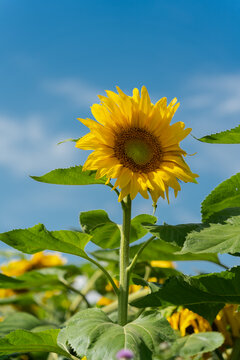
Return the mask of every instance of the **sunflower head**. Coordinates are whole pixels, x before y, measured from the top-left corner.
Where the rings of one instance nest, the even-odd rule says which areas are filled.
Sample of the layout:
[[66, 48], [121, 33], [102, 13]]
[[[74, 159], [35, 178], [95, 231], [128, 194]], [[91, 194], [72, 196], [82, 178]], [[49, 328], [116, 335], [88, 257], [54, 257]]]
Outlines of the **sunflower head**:
[[133, 96], [127, 96], [117, 87], [118, 93], [106, 90], [107, 96], [99, 96], [101, 103], [93, 105], [91, 109], [96, 121], [89, 119], [78, 119], [91, 130], [76, 142], [76, 147], [87, 150], [93, 150], [84, 165], [82, 170], [97, 170], [96, 178], [106, 176], [108, 182], [112, 179], [116, 179], [114, 187], [120, 189], [119, 201], [129, 194], [132, 200], [139, 193], [146, 199], [151, 195], [155, 204], [160, 196], [169, 200], [169, 187], [173, 188], [176, 196], [180, 189], [179, 180], [186, 182], [195, 182], [198, 175], [193, 174], [183, 158], [187, 153], [179, 147], [179, 143], [190, 133], [191, 129], [184, 129], [185, 124], [180, 122], [170, 125], [171, 120], [179, 105], [175, 97], [167, 106], [167, 98], [162, 98], [156, 104], [152, 104], [146, 88], [142, 86], [141, 97], [138, 89], [133, 89]]

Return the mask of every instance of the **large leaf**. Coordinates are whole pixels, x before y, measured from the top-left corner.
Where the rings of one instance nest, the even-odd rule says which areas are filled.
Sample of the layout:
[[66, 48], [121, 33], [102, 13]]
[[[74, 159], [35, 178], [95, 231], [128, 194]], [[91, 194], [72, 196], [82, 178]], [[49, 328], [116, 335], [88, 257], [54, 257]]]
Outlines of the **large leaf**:
[[209, 135], [207, 135], [198, 139], [196, 139], [202, 142], [220, 144], [239, 144], [240, 142], [240, 125], [230, 130], [222, 131], [222, 132]]
[[[202, 210], [201, 208], [203, 222], [216, 222], [216, 220], [212, 219], [213, 214], [217, 213], [225, 209], [231, 208], [240, 207], [240, 173], [237, 174], [226, 180], [216, 187], [205, 199], [202, 203]], [[233, 215], [231, 211], [229, 216]]]
[[162, 225], [158, 225], [146, 226], [146, 227], [150, 232], [151, 233], [160, 239], [177, 246], [182, 247], [185, 241], [187, 234], [194, 230], [197, 230], [202, 228], [202, 224], [194, 223], [187, 223], [189, 224], [170, 225], [166, 224]]
[[134, 352], [134, 360], [141, 360], [152, 359], [152, 353], [159, 351], [159, 343], [162, 341], [171, 341], [175, 340], [176, 336], [166, 319], [157, 311], [144, 313], [136, 320], [123, 326], [113, 323], [108, 316], [98, 309], [88, 309], [80, 312], [70, 319], [66, 328], [61, 331], [58, 338], [58, 343], [63, 349], [68, 350], [68, 345], [81, 357], [85, 356], [89, 359], [100, 360], [116, 360], [116, 353], [123, 348], [127, 348]]
[[43, 224], [38, 224], [31, 228], [25, 229], [20, 229], [14, 230], [0, 234], [0, 240], [9, 245], [25, 253], [33, 254], [40, 251], [47, 250], [59, 251], [62, 252], [80, 256], [80, 257], [87, 258], [87, 255], [84, 251], [85, 246], [89, 241], [91, 237], [90, 235], [78, 232], [65, 230], [57, 231], [49, 231], [45, 228]]
[[27, 313], [21, 312], [16, 312], [9, 315], [1, 322], [0, 323], [0, 337], [1, 337], [15, 330], [21, 329], [28, 330], [32, 330], [32, 329], [41, 325], [45, 324], [44, 322], [38, 319], [32, 315]]
[[[112, 221], [110, 219], [107, 213], [103, 210], [92, 210], [94, 211], [82, 212], [80, 215], [80, 222], [83, 231], [92, 235], [91, 241], [97, 245], [105, 249], [113, 249], [120, 246], [120, 239], [121, 235], [120, 230], [120, 226]], [[141, 238], [146, 235], [148, 231], [142, 224], [143, 223], [154, 224], [157, 220], [157, 218], [153, 216], [144, 214], [137, 216], [131, 220], [130, 241], [131, 243]]]
[[224, 340], [223, 335], [217, 332], [207, 332], [203, 333], [199, 333], [193, 334], [177, 339], [171, 348], [171, 352], [173, 356], [180, 356], [184, 357], [187, 356], [191, 356], [208, 352], [212, 351], [219, 347], [223, 344]]
[[[151, 242], [144, 250], [139, 257], [139, 261], [163, 260], [180, 261], [201, 260], [214, 262], [215, 263], [219, 263], [217, 254], [195, 254], [189, 253], [181, 254], [177, 253], [182, 249], [175, 245], [166, 242], [160, 239], [158, 239]], [[130, 256], [133, 257], [139, 249], [141, 244], [130, 247]]]
[[[178, 254], [181, 248], [175, 245], [166, 242], [160, 239], [157, 239], [148, 244], [141, 254], [138, 258], [138, 261], [166, 260], [173, 261], [181, 261], [200, 260], [213, 262], [218, 264], [219, 262], [217, 254], [210, 253], [198, 254], [190, 253]], [[113, 250], [98, 250], [91, 253], [93, 256], [99, 260], [116, 262], [119, 261], [119, 249]], [[141, 244], [130, 247], [130, 257], [133, 258], [140, 248]]]
[[101, 184], [105, 184], [105, 183], [107, 179], [105, 178], [96, 179], [96, 171], [82, 171], [82, 166], [76, 166], [74, 167], [67, 168], [61, 169], [56, 169], [49, 172], [44, 175], [39, 177], [37, 176], [30, 176], [35, 180], [41, 182], [53, 184], [66, 185], [80, 185]]
[[212, 304], [216, 304], [216, 312], [221, 303], [223, 307], [225, 303], [240, 304], [240, 289], [239, 285], [240, 279], [240, 267], [235, 267], [229, 270], [219, 273], [214, 273], [206, 275], [192, 276], [194, 277], [185, 276], [173, 277], [167, 280], [159, 290], [133, 302], [132, 305], [139, 307], [147, 307], [149, 306], [154, 307], [168, 304], [183, 305], [205, 317], [206, 317], [205, 308], [201, 313], [201, 307], [198, 305]]
[[17, 330], [11, 333], [0, 339], [0, 356], [15, 353], [41, 352], [53, 352], [64, 356], [71, 359], [71, 357], [69, 353], [58, 346], [57, 341], [57, 337], [60, 329], [54, 329], [38, 332], [33, 333], [29, 331], [23, 330]]
[[180, 253], [183, 254], [188, 252], [201, 254], [206, 253], [227, 253], [234, 254], [240, 252], [240, 216], [236, 216], [228, 219], [224, 224], [211, 224], [207, 227], [200, 231], [194, 231], [188, 235], [183, 247]]

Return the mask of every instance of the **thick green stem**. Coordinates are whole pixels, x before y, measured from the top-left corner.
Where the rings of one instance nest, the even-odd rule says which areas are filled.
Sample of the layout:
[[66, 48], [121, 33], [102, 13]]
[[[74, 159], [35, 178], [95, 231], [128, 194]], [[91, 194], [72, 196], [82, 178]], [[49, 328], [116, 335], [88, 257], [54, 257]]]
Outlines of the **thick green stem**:
[[131, 200], [129, 195], [122, 200], [123, 217], [123, 222], [121, 232], [120, 256], [119, 267], [120, 265], [120, 279], [119, 284], [118, 307], [118, 323], [123, 326], [127, 323], [128, 313], [128, 303], [129, 281], [129, 273], [127, 270], [129, 263], [129, 243], [130, 237], [131, 215]]

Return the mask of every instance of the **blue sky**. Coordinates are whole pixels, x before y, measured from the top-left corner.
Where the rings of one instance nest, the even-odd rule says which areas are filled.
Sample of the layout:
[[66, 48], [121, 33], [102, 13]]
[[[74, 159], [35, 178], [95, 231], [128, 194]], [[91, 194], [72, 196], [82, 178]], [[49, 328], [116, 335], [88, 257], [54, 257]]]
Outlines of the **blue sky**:
[[[40, 222], [45, 224], [48, 229], [67, 229], [78, 226], [78, 216], [80, 211], [102, 208], [108, 211], [113, 220], [121, 222], [120, 209], [113, 193], [103, 187], [66, 187], [35, 183], [28, 175], [40, 175], [55, 168], [71, 166], [85, 162], [86, 154], [69, 143], [57, 146], [57, 142], [69, 137], [80, 137], [88, 130], [77, 121], [76, 117], [90, 117], [90, 107], [106, 89], [114, 90], [116, 84], [130, 95], [133, 88], [146, 85], [154, 102], [165, 95], [170, 100], [176, 96], [180, 101], [181, 105], [175, 116], [174, 121], [183, 121], [193, 129], [192, 134], [198, 137], [209, 133], [231, 128], [239, 124], [240, 112], [240, 50], [239, 46], [240, 26], [240, 1], [209, 1], [175, 0], [170, 2], [162, 1], [125, 1], [29, 0], [0, 0], [0, 139], [1, 203], [0, 232], [32, 226]], [[200, 221], [200, 203], [217, 184], [239, 171], [239, 145], [213, 145], [199, 143], [190, 136], [181, 146], [191, 154], [197, 152], [195, 156], [187, 158], [192, 170], [200, 175], [199, 184], [184, 184], [178, 198], [167, 205], [164, 201], [160, 201], [157, 212], [160, 222], [164, 221], [173, 224]], [[151, 213], [151, 201], [146, 201], [139, 196], [134, 203], [133, 210], [134, 215], [144, 212]], [[199, 268], [200, 264], [180, 265], [187, 271]], [[238, 258], [223, 257], [227, 264], [238, 264]]]

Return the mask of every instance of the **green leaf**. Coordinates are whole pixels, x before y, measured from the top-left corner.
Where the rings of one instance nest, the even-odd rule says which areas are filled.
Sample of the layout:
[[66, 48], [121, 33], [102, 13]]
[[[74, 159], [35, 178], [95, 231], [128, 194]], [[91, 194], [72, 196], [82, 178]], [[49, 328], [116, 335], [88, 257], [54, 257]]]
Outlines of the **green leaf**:
[[180, 253], [183, 254], [188, 252], [201, 254], [206, 253], [218, 253], [222, 254], [225, 253], [234, 254], [240, 251], [240, 216], [237, 216], [230, 218], [223, 224], [210, 224], [210, 226], [200, 231], [194, 231], [188, 235], [183, 247]]
[[0, 337], [4, 336], [11, 332], [12, 331], [20, 329], [28, 330], [32, 330], [32, 329], [41, 325], [45, 322], [41, 321], [32, 315], [27, 313], [21, 312], [17, 312], [7, 316], [1, 323], [0, 321]]
[[222, 132], [209, 135], [207, 135], [198, 139], [196, 139], [202, 142], [220, 144], [239, 144], [240, 142], [240, 125], [230, 130], [222, 131]]
[[[172, 276], [177, 276], [182, 274], [181, 272], [173, 268], [166, 268], [155, 267], [151, 268], [151, 276], [156, 277], [159, 279], [163, 279]], [[135, 270], [136, 272], [136, 267]]]
[[91, 233], [96, 227], [104, 225], [108, 223], [113, 224], [115, 223], [110, 220], [110, 219], [107, 213], [103, 210], [91, 210], [93, 211], [81, 212], [79, 217], [81, 226], [83, 231], [86, 233]]
[[15, 353], [42, 352], [53, 352], [67, 357], [71, 359], [70, 354], [57, 345], [57, 337], [60, 330], [58, 329], [53, 329], [51, 330], [47, 330], [45, 331], [32, 333], [32, 332], [24, 330], [17, 330], [11, 333], [0, 339], [0, 355], [5, 355]]
[[[92, 210], [94, 211], [82, 212], [80, 215], [80, 222], [83, 231], [87, 233], [92, 235], [91, 241], [97, 245], [105, 249], [112, 249], [116, 248], [120, 246], [120, 241], [121, 235], [120, 230], [120, 226], [112, 221], [110, 219], [107, 213], [103, 210]], [[131, 220], [130, 241], [131, 243], [141, 238], [146, 235], [148, 231], [142, 223], [154, 224], [157, 220], [157, 218], [153, 216], [145, 214], [137, 216]]]
[[57, 231], [49, 231], [45, 228], [43, 224], [38, 224], [31, 228], [25, 229], [20, 229], [14, 230], [0, 234], [0, 240], [8, 245], [13, 247], [25, 253], [32, 254], [41, 251], [45, 250], [49, 250], [58, 251], [70, 254], [77, 255], [84, 258], [87, 258], [87, 254], [84, 252], [84, 248], [91, 238], [88, 234], [84, 234], [79, 232], [65, 230]]
[[157, 311], [150, 311], [143, 314], [136, 320], [128, 324], [123, 327], [112, 322], [108, 316], [98, 309], [88, 309], [80, 312], [71, 318], [66, 328], [61, 331], [58, 338], [58, 344], [64, 349], [68, 350], [68, 345], [81, 357], [85, 356], [89, 359], [100, 360], [116, 360], [116, 353], [123, 348], [127, 348], [134, 352], [134, 360], [144, 360], [152, 358], [152, 353], [159, 351], [159, 343], [162, 341], [172, 341], [176, 339], [176, 335], [165, 318]]
[[151, 215], [146, 214], [142, 214], [137, 216], [131, 220], [130, 243], [131, 242], [133, 242], [141, 238], [147, 234], [148, 232], [147, 226], [151, 224], [151, 225], [156, 223], [157, 219], [156, 217]]
[[[212, 215], [221, 211], [225, 209], [232, 208], [240, 207], [240, 173], [237, 174], [226, 180], [216, 187], [205, 199], [202, 203], [202, 210], [201, 208], [202, 216], [202, 222], [210, 222], [212, 221], [211, 217]], [[231, 209], [228, 211], [232, 211]], [[216, 220], [212, 222], [216, 222]]]
[[194, 304], [190, 304], [186, 307], [190, 310], [202, 316], [211, 324], [212, 324], [220, 310], [224, 307], [224, 304], [222, 303], [212, 303], [210, 302], [208, 303]]
[[[192, 253], [188, 253], [180, 254], [179, 252], [181, 248], [170, 243], [168, 243], [160, 239], [152, 241], [143, 251], [138, 258], [138, 262], [143, 261], [161, 260], [172, 261], [181, 261], [200, 260], [213, 262], [217, 264], [219, 263], [217, 254], [212, 253], [196, 254]], [[119, 249], [113, 250], [98, 250], [91, 253], [96, 259], [105, 261], [118, 262], [119, 260]], [[135, 245], [130, 248], [130, 257], [133, 258], [138, 251], [142, 244]]]
[[232, 208], [227, 208], [220, 211], [214, 213], [208, 218], [207, 222], [208, 224], [203, 224], [202, 228], [206, 227], [209, 224], [213, 223], [217, 223], [222, 224], [228, 219], [235, 216], [239, 216], [240, 214], [240, 207], [234, 207]]
[[222, 334], [217, 332], [206, 332], [202, 333], [193, 334], [177, 339], [174, 343], [171, 349], [172, 356], [191, 356], [208, 352], [212, 351], [221, 346], [224, 342], [224, 338]]
[[214, 304], [217, 306], [211, 310], [218, 311], [219, 306], [227, 303], [236, 304], [240, 304], [240, 290], [239, 286], [240, 276], [240, 267], [235, 267], [229, 270], [219, 273], [215, 273], [190, 277], [188, 276], [182, 276], [169, 278], [158, 291], [153, 293], [133, 302], [132, 305], [138, 307], [146, 307], [150, 306], [153, 307], [170, 304], [177, 305], [182, 305], [198, 313], [206, 318], [209, 315], [205, 313], [206, 308], [203, 307], [202, 312], [200, 305], [209, 304]]
[[160, 239], [164, 241], [180, 247], [182, 247], [185, 241], [187, 234], [194, 230], [197, 230], [202, 228], [202, 224], [188, 223], [189, 224], [169, 225], [168, 224], [160, 225], [146, 226], [146, 227], [150, 232], [151, 233]]
[[105, 176], [104, 178], [96, 179], [96, 171], [82, 171], [82, 166], [78, 166], [62, 169], [56, 169], [44, 175], [39, 177], [37, 176], [31, 176], [31, 178], [37, 181], [46, 183], [64, 185], [80, 185], [101, 184], [105, 184], [106, 180]]
[[0, 288], [8, 289], [11, 288], [15, 289], [17, 288], [21, 288], [23, 281], [22, 281], [18, 279], [14, 278], [1, 274], [0, 275]]
[[[191, 254], [193, 253], [178, 254], [181, 248], [172, 244], [166, 242], [160, 239], [158, 239], [151, 242], [144, 250], [140, 255], [138, 259], [140, 261], [164, 260], [177, 261], [182, 261], [199, 260], [210, 261], [215, 263], [219, 263], [217, 254]], [[130, 255], [132, 258], [136, 254], [139, 249], [141, 244], [130, 247]]]

